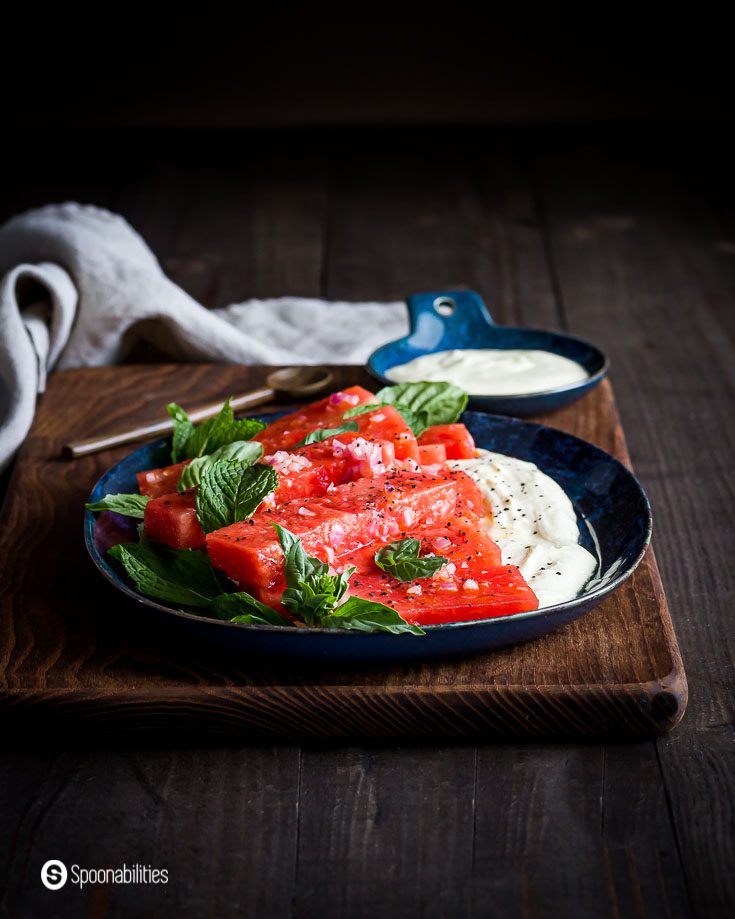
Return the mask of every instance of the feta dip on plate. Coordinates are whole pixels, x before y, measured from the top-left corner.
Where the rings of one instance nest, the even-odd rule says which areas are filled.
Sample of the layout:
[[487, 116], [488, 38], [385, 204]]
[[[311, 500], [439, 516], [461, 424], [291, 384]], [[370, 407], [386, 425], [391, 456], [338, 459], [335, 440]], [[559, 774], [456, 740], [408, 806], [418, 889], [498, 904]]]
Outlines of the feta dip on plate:
[[597, 570], [597, 559], [579, 543], [578, 521], [572, 502], [557, 482], [541, 471], [535, 464], [485, 450], [477, 450], [475, 458], [449, 461], [450, 468], [463, 471], [476, 482], [483, 496], [485, 511], [483, 522], [490, 536], [500, 547], [504, 564], [517, 565], [527, 582], [538, 598], [540, 609], [573, 599]]

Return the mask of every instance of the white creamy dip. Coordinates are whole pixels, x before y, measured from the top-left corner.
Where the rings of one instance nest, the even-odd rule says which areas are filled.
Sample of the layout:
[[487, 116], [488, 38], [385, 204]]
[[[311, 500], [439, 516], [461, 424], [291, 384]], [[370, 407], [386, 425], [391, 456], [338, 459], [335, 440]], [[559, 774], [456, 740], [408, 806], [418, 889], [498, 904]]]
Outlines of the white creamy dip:
[[588, 379], [588, 373], [580, 364], [568, 358], [543, 350], [457, 349], [427, 354], [387, 370], [384, 375], [393, 382], [439, 381], [452, 383], [475, 395], [518, 395], [542, 392]]
[[500, 546], [503, 563], [517, 565], [529, 585], [538, 597], [540, 607], [548, 607], [574, 598], [596, 570], [597, 562], [593, 555], [578, 544], [578, 524], [573, 505], [561, 487], [534, 464], [484, 450], [478, 450], [475, 459], [450, 461], [451, 468], [463, 471], [472, 477], [482, 492], [486, 511], [493, 518], [485, 517], [488, 533]]

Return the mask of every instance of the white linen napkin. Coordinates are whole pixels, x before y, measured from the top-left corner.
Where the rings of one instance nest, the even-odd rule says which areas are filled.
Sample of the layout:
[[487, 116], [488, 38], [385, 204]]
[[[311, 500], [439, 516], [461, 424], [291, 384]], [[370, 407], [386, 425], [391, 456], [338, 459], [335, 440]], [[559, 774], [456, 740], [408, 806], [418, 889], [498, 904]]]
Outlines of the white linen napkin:
[[216, 310], [207, 310], [166, 277], [147, 244], [122, 217], [96, 207], [70, 203], [43, 207], [10, 219], [0, 229], [0, 471], [6, 466], [28, 432], [33, 419], [37, 394], [43, 391], [47, 373], [52, 369], [102, 365], [120, 361], [137, 340], [147, 340], [171, 355], [173, 359], [265, 364], [364, 363], [374, 347], [407, 333], [407, 315], [403, 303], [352, 303], [293, 297], [246, 301]]

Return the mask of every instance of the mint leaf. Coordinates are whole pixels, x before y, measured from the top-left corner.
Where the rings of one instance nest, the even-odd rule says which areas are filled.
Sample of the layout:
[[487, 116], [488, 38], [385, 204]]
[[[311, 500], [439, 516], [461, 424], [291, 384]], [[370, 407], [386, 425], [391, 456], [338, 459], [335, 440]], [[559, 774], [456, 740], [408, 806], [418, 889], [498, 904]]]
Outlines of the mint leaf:
[[346, 411], [343, 416], [346, 419], [366, 414], [382, 407], [391, 405], [396, 409], [417, 438], [425, 431], [428, 426], [428, 414], [425, 412], [416, 412], [401, 403], [390, 403], [385, 401], [383, 402], [375, 403], [356, 406]]
[[418, 539], [408, 538], [387, 544], [375, 554], [374, 559], [377, 566], [401, 582], [429, 577], [442, 567], [447, 564], [447, 559], [442, 556], [429, 555], [420, 557], [421, 543]]
[[161, 553], [167, 563], [167, 570], [172, 578], [205, 596], [218, 595], [222, 593], [227, 583], [231, 583], [224, 574], [214, 569], [208, 556], [204, 552], [195, 550], [172, 550], [165, 547], [155, 547], [160, 557]]
[[224, 593], [214, 599], [209, 609], [214, 617], [240, 623], [263, 624], [292, 627], [294, 623], [275, 610], [259, 601], [245, 592], [238, 592], [234, 593]]
[[210, 454], [194, 459], [183, 468], [176, 490], [180, 492], [198, 485], [205, 469], [218, 460], [229, 460], [239, 462], [246, 466], [255, 464], [261, 457], [264, 451], [260, 443], [251, 441], [236, 441], [219, 448]]
[[293, 449], [297, 449], [310, 444], [320, 442], [337, 435], [348, 432], [357, 432], [359, 428], [357, 423], [349, 421], [334, 428], [324, 428], [315, 430], [306, 435]]
[[383, 388], [377, 394], [377, 399], [390, 404], [399, 404], [418, 414], [425, 413], [427, 426], [452, 423], [457, 421], [467, 406], [468, 394], [459, 387], [448, 382], [421, 382], [405, 383]]
[[155, 549], [148, 543], [123, 543], [108, 549], [108, 555], [121, 563], [128, 575], [142, 594], [169, 603], [200, 608], [206, 608], [222, 590], [207, 556], [194, 550], [182, 550], [178, 551]]
[[194, 550], [171, 550], [145, 543], [120, 544], [108, 550], [108, 555], [120, 562], [139, 591], [146, 596], [169, 603], [204, 610], [212, 617], [242, 623], [293, 626], [291, 621], [245, 592], [224, 593], [220, 577], [205, 554]]
[[321, 623], [324, 627], [363, 631], [364, 632], [387, 632], [395, 634], [404, 633], [418, 635], [425, 635], [424, 630], [405, 621], [397, 611], [385, 605], [358, 597], [350, 597]]
[[250, 517], [261, 503], [264, 498], [278, 487], [278, 477], [274, 469], [267, 465], [245, 466], [239, 462], [228, 460], [219, 460], [204, 468], [196, 499], [196, 510], [199, 521], [205, 534]]
[[150, 498], [147, 496], [136, 494], [108, 494], [101, 500], [97, 502], [85, 504], [85, 508], [93, 512], [108, 511], [112, 511], [125, 516], [141, 519], [143, 519], [145, 508]]
[[174, 429], [172, 439], [172, 443], [171, 458], [173, 463], [177, 463], [186, 457], [186, 447], [189, 439], [194, 430], [194, 426], [185, 410], [175, 403], [171, 402], [166, 407], [168, 413], [174, 421]]
[[201, 423], [193, 430], [186, 444], [186, 457], [193, 459], [212, 453], [217, 449], [227, 444], [237, 441], [249, 440], [266, 426], [263, 422], [252, 419], [235, 420], [229, 398], [217, 416]]

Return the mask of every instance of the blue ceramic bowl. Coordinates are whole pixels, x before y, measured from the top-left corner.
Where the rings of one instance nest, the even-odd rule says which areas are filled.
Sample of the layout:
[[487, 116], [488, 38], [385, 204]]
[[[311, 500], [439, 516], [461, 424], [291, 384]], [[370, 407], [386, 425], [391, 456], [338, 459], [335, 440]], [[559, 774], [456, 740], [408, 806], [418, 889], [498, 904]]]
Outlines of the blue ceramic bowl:
[[[598, 558], [598, 570], [577, 598], [555, 606], [501, 618], [428, 626], [425, 636], [374, 634], [235, 624], [177, 611], [139, 594], [104, 553], [112, 543], [137, 539], [134, 522], [113, 514], [85, 514], [84, 527], [86, 546], [93, 561], [107, 580], [137, 603], [149, 608], [146, 612], [175, 633], [245, 653], [343, 661], [382, 661], [437, 658], [473, 654], [533, 639], [556, 629], [588, 612], [633, 573], [650, 540], [652, 522], [649, 502], [634, 475], [609, 454], [580, 439], [545, 426], [471, 411], [462, 416], [478, 446], [533, 462], [560, 484], [573, 502], [580, 520], [580, 542]], [[129, 493], [137, 490], [135, 472], [168, 463], [169, 441], [161, 439], [128, 455], [104, 474], [90, 494], [91, 503], [110, 493]]]
[[390, 369], [426, 354], [455, 349], [527, 349], [548, 351], [571, 359], [582, 365], [588, 373], [588, 379], [551, 390], [527, 395], [496, 396], [470, 395], [470, 408], [520, 417], [556, 410], [578, 399], [599, 383], [607, 373], [608, 361], [604, 354], [594, 346], [573, 336], [547, 331], [495, 325], [480, 295], [471, 291], [415, 293], [407, 299], [410, 322], [409, 335], [380, 347], [370, 357], [367, 365], [369, 372], [385, 385], [392, 385], [385, 374]]

